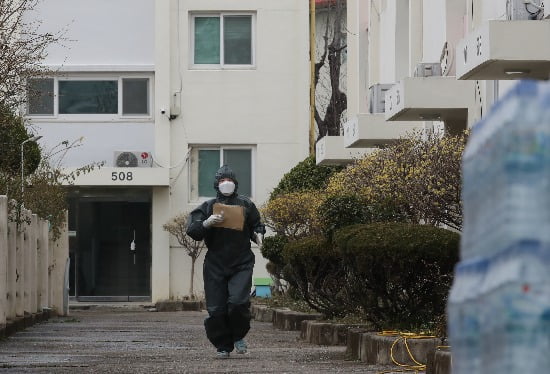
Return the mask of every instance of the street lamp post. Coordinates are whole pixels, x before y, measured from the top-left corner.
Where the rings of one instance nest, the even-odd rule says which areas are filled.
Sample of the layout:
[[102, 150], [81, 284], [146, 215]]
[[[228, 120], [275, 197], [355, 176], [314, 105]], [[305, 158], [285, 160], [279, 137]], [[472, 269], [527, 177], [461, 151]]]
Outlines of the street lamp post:
[[21, 143], [20, 149], [21, 153], [21, 193], [23, 196], [24, 188], [24, 145], [28, 142], [34, 142], [38, 140], [43, 137], [41, 135], [37, 135], [27, 139]]

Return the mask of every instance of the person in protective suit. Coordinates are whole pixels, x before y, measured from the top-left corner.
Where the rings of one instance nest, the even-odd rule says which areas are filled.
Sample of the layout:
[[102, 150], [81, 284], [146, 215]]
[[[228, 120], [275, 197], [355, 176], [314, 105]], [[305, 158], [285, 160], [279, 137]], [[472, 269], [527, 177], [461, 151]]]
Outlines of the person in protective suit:
[[[237, 353], [247, 353], [247, 346], [244, 339], [250, 328], [250, 292], [252, 285], [252, 275], [255, 257], [251, 249], [251, 240], [260, 245], [266, 228], [261, 222], [260, 214], [254, 203], [246, 197], [237, 194], [238, 183], [234, 172], [225, 164], [215, 174], [214, 188], [218, 196], [203, 203], [191, 212], [188, 221], [187, 234], [196, 241], [204, 240], [208, 250], [205, 257], [203, 269], [204, 285], [208, 315], [204, 322], [207, 337], [216, 348], [218, 357], [229, 357], [229, 353], [235, 349]], [[244, 219], [242, 230], [223, 227], [224, 218], [222, 214], [213, 214], [214, 203], [243, 207]]]

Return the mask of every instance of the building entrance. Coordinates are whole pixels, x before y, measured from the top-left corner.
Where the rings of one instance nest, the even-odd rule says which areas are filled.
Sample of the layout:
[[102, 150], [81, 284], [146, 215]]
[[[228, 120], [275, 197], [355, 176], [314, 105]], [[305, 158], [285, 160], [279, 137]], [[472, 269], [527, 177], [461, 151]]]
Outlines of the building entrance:
[[72, 198], [69, 221], [76, 227], [70, 233], [71, 278], [70, 282], [71, 294], [79, 301], [149, 301], [151, 297], [151, 200], [145, 196], [135, 196], [130, 201], [112, 196], [91, 196]]

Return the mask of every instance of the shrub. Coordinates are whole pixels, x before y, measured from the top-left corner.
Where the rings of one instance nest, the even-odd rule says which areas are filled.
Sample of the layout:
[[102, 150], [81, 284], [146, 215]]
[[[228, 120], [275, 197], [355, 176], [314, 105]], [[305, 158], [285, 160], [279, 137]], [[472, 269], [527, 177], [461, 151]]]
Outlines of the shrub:
[[287, 238], [281, 235], [274, 235], [276, 236], [266, 237], [264, 240], [261, 247], [261, 252], [264, 258], [277, 265], [282, 266], [284, 265], [284, 261], [282, 255], [284, 245], [288, 242]]
[[346, 273], [341, 257], [334, 249], [332, 244], [323, 236], [319, 235], [305, 238], [295, 241], [288, 242], [283, 249], [283, 258], [286, 264], [283, 270], [284, 277], [307, 304], [329, 318], [342, 316], [347, 314], [350, 299], [347, 295], [347, 287], [342, 287], [345, 281]]
[[446, 300], [452, 280], [454, 266], [458, 260], [459, 235], [455, 232], [427, 225], [417, 225], [405, 223], [372, 223], [374, 224], [349, 226], [335, 232], [334, 242], [342, 256], [344, 265], [350, 272], [354, 279], [350, 284], [352, 298], [366, 311], [368, 319], [379, 328], [414, 328], [432, 323], [436, 317], [444, 313]]
[[[0, 159], [0, 171], [16, 177], [21, 176], [21, 144], [27, 139], [33, 136], [25, 127], [23, 118], [12, 113], [11, 110], [4, 105], [0, 104], [0, 143], [2, 151], [2, 156]], [[29, 175], [37, 169], [40, 163], [41, 157], [40, 149], [37, 143], [33, 142], [29, 142], [24, 145], [24, 175]]]
[[342, 167], [336, 166], [326, 166], [316, 165], [314, 156], [309, 156], [299, 163], [287, 173], [283, 177], [271, 193], [270, 200], [275, 198], [280, 195], [296, 192], [323, 189], [326, 185], [329, 178], [332, 174], [342, 169]]
[[392, 200], [387, 200], [367, 203], [361, 199], [358, 195], [349, 194], [345, 195], [337, 195], [326, 198], [321, 204], [318, 209], [318, 213], [322, 228], [326, 235], [330, 238], [334, 231], [346, 226], [363, 223], [382, 222], [403, 222], [407, 221], [407, 215], [401, 212], [399, 208], [392, 204]]
[[266, 269], [272, 277], [274, 281], [274, 292], [279, 293], [284, 291], [281, 280], [283, 279], [283, 269], [285, 265], [282, 255], [283, 246], [288, 242], [287, 238], [281, 235], [270, 236], [265, 238], [261, 247], [261, 252], [263, 257], [270, 261], [266, 265]]
[[469, 129], [462, 133], [454, 136], [447, 136], [440, 138], [432, 136], [427, 138], [422, 144], [421, 161], [422, 166], [411, 178], [406, 188], [410, 203], [416, 211], [420, 212], [424, 221], [434, 225], [443, 224], [460, 231], [462, 227], [462, 214], [461, 193], [462, 177], [461, 173], [462, 155], [469, 133]]
[[407, 134], [407, 138], [403, 138], [388, 147], [369, 154], [350, 165], [345, 169], [331, 176], [326, 189], [327, 195], [356, 195], [369, 206], [376, 207], [375, 212], [381, 212], [380, 220], [401, 221], [429, 224], [435, 226], [444, 224], [456, 230], [461, 230], [462, 223], [461, 190], [461, 157], [468, 134], [467, 132], [453, 136], [428, 135], [418, 132]]
[[326, 198], [321, 204], [318, 209], [318, 216], [319, 214], [322, 229], [330, 236], [335, 230], [345, 226], [361, 223], [366, 223], [368, 220], [368, 213], [366, 205], [355, 195], [337, 195]]
[[277, 196], [266, 203], [261, 209], [265, 224], [277, 234], [285, 236], [288, 240], [295, 240], [305, 236], [319, 233], [320, 227], [317, 212], [317, 208], [321, 203], [324, 195], [318, 192], [306, 191], [289, 193]]

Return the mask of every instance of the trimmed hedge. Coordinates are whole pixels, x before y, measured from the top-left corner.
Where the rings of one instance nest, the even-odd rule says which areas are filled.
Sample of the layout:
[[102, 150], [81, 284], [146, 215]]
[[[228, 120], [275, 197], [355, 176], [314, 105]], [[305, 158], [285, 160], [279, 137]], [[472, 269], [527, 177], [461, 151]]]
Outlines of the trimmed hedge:
[[328, 318], [344, 316], [349, 308], [348, 288], [341, 286], [346, 277], [346, 271], [340, 254], [334, 250], [333, 245], [324, 236], [314, 236], [290, 242], [284, 246], [282, 254], [286, 265], [283, 270], [283, 276], [309, 306], [323, 314]]
[[318, 213], [323, 230], [327, 237], [331, 238], [334, 231], [350, 225], [359, 224], [364, 224], [376, 222], [405, 222], [410, 220], [405, 213], [399, 211], [399, 208], [393, 205], [388, 201], [366, 204], [358, 195], [352, 194], [348, 195], [339, 195], [331, 196], [325, 199], [318, 209]]
[[279, 292], [281, 284], [280, 280], [283, 279], [283, 269], [285, 265], [282, 255], [283, 246], [289, 241], [286, 237], [281, 235], [276, 235], [274, 236], [266, 237], [260, 249], [263, 257], [267, 259], [266, 269], [272, 276], [274, 278], [276, 291]]
[[355, 279], [351, 292], [353, 298], [367, 314], [367, 318], [379, 328], [401, 328], [424, 327], [445, 312], [446, 299], [452, 282], [453, 269], [458, 260], [460, 237], [458, 233], [437, 227], [396, 222], [348, 226], [334, 233], [334, 241], [346, 267]]
[[355, 195], [338, 195], [329, 197], [320, 205], [318, 212], [324, 232], [330, 237], [335, 230], [350, 225], [362, 223], [366, 223], [369, 219], [368, 209], [364, 203]]
[[[323, 314], [328, 318], [359, 314], [379, 329], [433, 329], [438, 320], [444, 315], [447, 296], [451, 285], [454, 266], [458, 262], [459, 234], [448, 230], [431, 226], [394, 222], [351, 225], [335, 231], [332, 240], [320, 235], [285, 243], [281, 251], [272, 251], [272, 260], [283, 262], [276, 266], [293, 291], [312, 308]], [[280, 246], [285, 241], [278, 241]]]
[[265, 238], [262, 244], [261, 249], [262, 256], [277, 265], [282, 266], [284, 265], [284, 261], [282, 256], [282, 252], [284, 247], [288, 240], [285, 236], [279, 235], [273, 235], [275, 236], [265, 237]]

